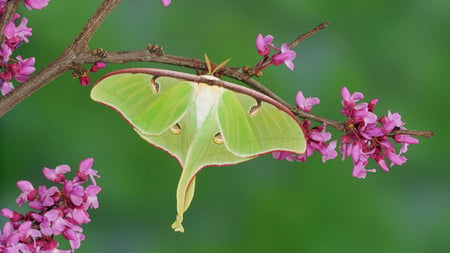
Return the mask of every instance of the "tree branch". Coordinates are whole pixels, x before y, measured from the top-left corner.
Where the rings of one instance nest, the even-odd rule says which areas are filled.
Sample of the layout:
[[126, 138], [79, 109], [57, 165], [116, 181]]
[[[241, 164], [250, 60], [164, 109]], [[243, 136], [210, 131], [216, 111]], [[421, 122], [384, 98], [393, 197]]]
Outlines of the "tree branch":
[[[75, 65], [83, 63], [79, 56], [81, 53], [89, 50], [87, 44], [103, 21], [109, 14], [122, 0], [104, 0], [71, 44], [61, 53], [59, 57], [52, 62], [8, 94], [0, 99], [0, 118], [24, 99], [50, 82], [63, 73], [70, 70]], [[19, 1], [14, 0], [15, 3]]]
[[[0, 117], [28, 96], [54, 79], [61, 74], [72, 69], [76, 66], [94, 63], [100, 61], [107, 63], [121, 64], [131, 62], [152, 62], [203, 70], [208, 69], [204, 61], [184, 57], [165, 54], [160, 46], [154, 45], [148, 45], [147, 49], [109, 52], [105, 54], [97, 54], [89, 51], [88, 43], [98, 28], [107, 16], [120, 2], [120, 0], [105, 0], [99, 7], [74, 40], [63, 52], [59, 57], [24, 83], [4, 97], [0, 99]], [[250, 76], [248, 69], [229, 66], [224, 66], [221, 72], [221, 74], [240, 81], [276, 100], [286, 107], [297, 116], [315, 121], [332, 127], [345, 133], [346, 129], [345, 122], [340, 122], [302, 111], [288, 103]], [[327, 27], [328, 23], [324, 22], [317, 26], [307, 33], [299, 35], [294, 41], [288, 45], [291, 49], [315, 33]], [[430, 138], [435, 134], [430, 131], [400, 130], [396, 130], [392, 132], [420, 136]]]
[[[170, 65], [179, 66], [195, 69], [206, 69], [206, 64], [204, 61], [178, 56], [170, 55], [163, 52], [162, 48], [156, 45], [149, 45], [147, 49], [134, 50], [130, 51], [122, 51], [108, 52], [107, 56], [103, 58], [89, 53], [88, 52], [79, 57], [82, 58], [84, 63], [94, 63], [98, 61], [102, 61], [106, 63], [121, 64], [132, 62], [146, 62], [161, 63]], [[345, 122], [336, 121], [313, 114], [305, 112], [286, 102], [259, 82], [252, 78], [241, 68], [229, 66], [224, 66], [221, 74], [240, 81], [246, 84], [252, 88], [261, 92], [267, 95], [288, 108], [291, 112], [300, 117], [312, 120], [334, 128], [345, 133], [346, 129]], [[430, 138], [435, 134], [430, 131], [402, 130], [394, 130], [393, 133], [398, 134], [406, 134], [429, 138]], [[295, 40], [304, 39], [305, 37], [300, 36]]]

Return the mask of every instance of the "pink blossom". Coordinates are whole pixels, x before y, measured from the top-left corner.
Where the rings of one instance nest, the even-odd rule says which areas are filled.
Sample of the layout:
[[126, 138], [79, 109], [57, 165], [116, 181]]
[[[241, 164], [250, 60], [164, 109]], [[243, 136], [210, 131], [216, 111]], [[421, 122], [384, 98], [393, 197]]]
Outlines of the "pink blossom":
[[22, 192], [16, 200], [16, 203], [20, 206], [24, 203], [25, 203], [34, 199], [36, 196], [37, 191], [36, 190], [30, 182], [25, 180], [22, 180], [17, 182], [17, 186]]
[[59, 189], [55, 186], [53, 186], [48, 189], [44, 186], [39, 186], [38, 188], [38, 192], [40, 197], [39, 201], [43, 204], [41, 205], [45, 207], [50, 207], [54, 205], [56, 202], [60, 200], [59, 191]]
[[14, 222], [16, 222], [21, 220], [25, 217], [23, 215], [13, 210], [7, 208], [3, 208], [0, 213], [3, 217], [7, 218]]
[[97, 171], [92, 169], [93, 163], [93, 158], [88, 158], [79, 163], [79, 169], [77, 172], [77, 177], [82, 181], [86, 181], [88, 176], [89, 176], [94, 185], [96, 185], [95, 177], [100, 177], [97, 173], [99, 172]]
[[368, 106], [368, 110], [371, 112], [373, 112], [375, 107], [378, 102], [378, 99], [376, 98], [374, 99], [373, 99], [369, 102]]
[[258, 34], [256, 40], [256, 47], [259, 55], [260, 54], [262, 56], [267, 56], [270, 52], [270, 48], [271, 46], [274, 47], [273, 43], [272, 45], [273, 37], [272, 35], [268, 35], [264, 37], [263, 38], [262, 34]]
[[96, 72], [100, 69], [106, 67], [106, 63], [101, 61], [94, 63], [91, 68], [90, 71], [91, 72]]
[[326, 144], [323, 148], [319, 149], [319, 151], [322, 155], [322, 161], [324, 164], [327, 160], [334, 159], [337, 157], [336, 147], [337, 145], [337, 141], [335, 140], [333, 141], [331, 141], [327, 146]]
[[47, 6], [50, 0], [25, 0], [24, 3], [24, 4], [29, 10], [34, 9], [41, 9]]
[[85, 206], [86, 209], [91, 208], [97, 209], [99, 206], [98, 200], [97, 197], [98, 193], [102, 190], [101, 189], [99, 186], [95, 185], [90, 185], [86, 187], [85, 192], [87, 196], [87, 198]]
[[74, 208], [72, 212], [72, 217], [75, 222], [77, 225], [81, 225], [85, 223], [89, 223], [91, 220], [89, 219], [89, 215], [86, 211], [85, 209], [81, 208]]
[[63, 233], [63, 234], [65, 238], [69, 240], [70, 245], [72, 249], [72, 252], [74, 252], [74, 250], [79, 248], [81, 244], [81, 240], [82, 242], [85, 238], [85, 236], [86, 235], [82, 234], [82, 229], [79, 227], [74, 227], [76, 228], [68, 229]]
[[280, 160], [284, 160], [293, 161], [295, 156], [295, 155], [289, 152], [283, 151], [273, 151], [272, 154], [273, 158]]
[[30, 28], [26, 27], [28, 21], [27, 18], [23, 17], [20, 24], [16, 27], [13, 21], [9, 22], [6, 26], [4, 31], [4, 35], [7, 40], [7, 44], [13, 49], [17, 48], [20, 44], [21, 41], [25, 41], [27, 44], [29, 41], [27, 37], [28, 37], [32, 35], [32, 28]]
[[389, 169], [383, 156], [380, 155], [376, 157], [375, 160], [380, 167], [380, 169], [381, 167], [384, 171], [389, 172]]
[[163, 6], [167, 7], [168, 6], [171, 4], [171, 0], [161, 0], [161, 1], [163, 5]]
[[391, 162], [393, 164], [397, 165], [401, 165], [405, 163], [407, 159], [403, 156], [399, 155], [395, 153], [395, 150], [391, 149], [389, 149], [385, 151], [384, 154]]
[[[379, 99], [372, 99], [370, 103], [358, 102], [365, 97], [362, 93], [356, 92], [351, 94], [346, 87], [341, 88], [342, 103], [343, 107], [340, 112], [347, 117], [346, 123], [348, 128], [347, 132], [341, 139], [341, 150], [343, 157], [351, 156], [353, 161], [354, 167], [352, 175], [359, 178], [365, 178], [367, 171], [375, 172], [375, 169], [365, 169], [370, 159], [375, 160], [379, 167], [388, 173], [389, 169], [384, 158], [389, 158], [391, 165], [401, 165], [405, 163], [407, 159], [400, 154], [406, 153], [408, 144], [417, 144], [418, 140], [408, 135], [388, 135], [396, 128], [401, 129], [405, 129], [401, 117], [398, 113], [392, 113], [389, 111], [387, 116], [383, 116], [380, 118], [373, 112]], [[396, 153], [394, 144], [391, 139], [398, 143], [402, 144], [400, 152]]]
[[43, 168], [43, 173], [44, 175], [47, 179], [56, 183], [60, 183], [66, 180], [65, 175], [63, 175], [67, 173], [71, 170], [69, 166], [67, 165], [59, 165], [54, 169], [50, 169], [46, 167]]
[[18, 230], [19, 234], [23, 235], [21, 240], [25, 240], [30, 239], [27, 237], [31, 237], [35, 242], [35, 238], [40, 237], [41, 235], [40, 231], [32, 228], [32, 222], [30, 221], [25, 221], [24, 223], [20, 224], [17, 230]]
[[397, 134], [393, 136], [396, 143], [416, 144], [420, 143], [418, 139], [413, 137], [409, 135], [403, 134]]
[[382, 128], [384, 133], [389, 133], [396, 127], [401, 128], [404, 124], [401, 119], [401, 116], [397, 113], [392, 114], [389, 110], [387, 116], [383, 116], [381, 119]]
[[12, 55], [12, 51], [10, 47], [5, 43], [2, 43], [0, 50], [0, 54], [1, 62], [2, 65], [6, 65], [9, 60], [11, 55]]
[[281, 47], [281, 52], [272, 56], [272, 63], [275, 65], [279, 65], [283, 63], [291, 70], [294, 70], [294, 65], [292, 61], [296, 56], [296, 52], [292, 50], [288, 47], [286, 43], [283, 43]]
[[[29, 77], [35, 70], [34, 63], [35, 65], [35, 58], [33, 57], [28, 58], [24, 60], [23, 60], [21, 56], [17, 56], [17, 63], [9, 64], [8, 69], [16, 80], [20, 82], [24, 82], [29, 79]], [[9, 67], [12, 66], [14, 67]]]
[[1, 92], [3, 96], [7, 94], [13, 90], [14, 88], [13, 84], [11, 82], [7, 82], [0, 79], [0, 92]]
[[86, 75], [83, 75], [79, 77], [79, 81], [82, 86], [89, 86], [91, 83], [90, 77]]
[[302, 92], [303, 91], [299, 91], [296, 96], [296, 103], [298, 108], [306, 112], [310, 112], [312, 107], [313, 106], [319, 104], [320, 102], [319, 98], [313, 97], [305, 98]]
[[[0, 252], [62, 252], [67, 253], [79, 248], [81, 243], [86, 237], [82, 234], [83, 230], [79, 225], [91, 222], [87, 211], [91, 208], [96, 208], [99, 206], [97, 196], [101, 189], [98, 185], [88, 185], [85, 189], [82, 185], [91, 177], [98, 176], [96, 171], [92, 169], [93, 161], [92, 157], [81, 161], [79, 171], [73, 180], [68, 180], [64, 174], [70, 171], [70, 167], [66, 165], [57, 166], [54, 170], [46, 168], [43, 171], [45, 177], [55, 183], [62, 184], [61, 191], [56, 185], [49, 188], [45, 186], [39, 186], [37, 192], [30, 182], [23, 180], [18, 182], [17, 185], [22, 192], [17, 199], [18, 205], [28, 202], [28, 206], [38, 211], [30, 211], [25, 216], [13, 210], [5, 208], [1, 210], [0, 214], [11, 220], [5, 224], [0, 235]], [[70, 251], [58, 249], [58, 242], [53, 239], [60, 234], [68, 240], [72, 250]], [[86, 180], [80, 180], [78, 173], [81, 173]]]
[[69, 221], [65, 220], [64, 218], [62, 210], [58, 209], [51, 209], [45, 213], [43, 217], [43, 221], [40, 224], [40, 229], [43, 234], [49, 236], [54, 235], [58, 235], [65, 231], [66, 227], [69, 225]]
[[354, 177], [364, 179], [366, 176], [368, 171], [369, 172], [375, 172], [375, 169], [365, 169], [366, 165], [367, 165], [367, 161], [357, 161], [354, 165], [352, 175]]
[[[364, 96], [362, 93], [358, 92], [351, 94], [348, 89], [344, 86], [341, 90], [342, 104], [344, 107], [344, 109], [354, 109], [352, 108], [356, 105], [354, 104], [365, 97]], [[349, 115], [345, 113], [341, 113], [345, 116], [349, 116]]]
[[80, 206], [83, 202], [84, 192], [84, 188], [76, 183], [77, 182], [70, 181], [66, 181], [63, 187], [63, 193], [65, 197], [71, 201], [73, 205], [78, 206]]

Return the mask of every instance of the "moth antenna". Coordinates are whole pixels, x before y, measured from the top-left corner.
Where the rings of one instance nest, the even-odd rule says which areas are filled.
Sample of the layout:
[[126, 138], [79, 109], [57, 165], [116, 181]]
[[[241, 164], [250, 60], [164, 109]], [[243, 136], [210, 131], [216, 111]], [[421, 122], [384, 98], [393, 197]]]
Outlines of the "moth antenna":
[[209, 74], [212, 74], [212, 64], [209, 58], [206, 53], [204, 54], [206, 66]]
[[223, 67], [232, 59], [230, 58], [228, 58], [228, 59], [224, 61], [215, 67], [211, 74], [214, 75], [214, 73], [220, 70], [223, 71]]

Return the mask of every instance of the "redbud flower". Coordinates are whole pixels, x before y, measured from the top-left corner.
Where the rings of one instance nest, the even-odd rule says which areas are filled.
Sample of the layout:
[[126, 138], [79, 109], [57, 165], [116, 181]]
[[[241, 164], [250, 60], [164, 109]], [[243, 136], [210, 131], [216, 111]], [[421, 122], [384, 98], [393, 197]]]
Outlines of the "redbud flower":
[[[98, 203], [97, 194], [101, 191], [100, 187], [94, 184], [89, 185], [85, 188], [82, 184], [86, 183], [89, 178], [99, 177], [96, 170], [92, 169], [93, 161], [92, 157], [81, 161], [76, 176], [71, 180], [67, 179], [65, 175], [71, 168], [67, 165], [62, 165], [58, 166], [54, 169], [44, 168], [43, 172], [46, 178], [62, 186], [60, 190], [56, 185], [49, 188], [43, 186], [39, 186], [37, 192], [30, 182], [23, 180], [18, 182], [17, 185], [22, 192], [16, 200], [19, 206], [28, 202], [28, 206], [36, 210], [23, 215], [13, 210], [5, 208], [1, 210], [0, 214], [10, 220], [4, 226], [0, 234], [0, 252], [63, 252], [67, 253], [72, 252], [80, 247], [81, 243], [85, 238], [81, 225], [90, 222], [91, 220], [87, 211], [91, 208], [98, 208]], [[59, 245], [54, 237], [60, 235], [68, 240], [72, 250], [61, 250], [57, 249]]]
[[93, 163], [93, 158], [88, 158], [79, 163], [79, 169], [77, 172], [77, 178], [81, 181], [87, 181], [87, 177], [89, 176], [89, 177], [95, 186], [96, 184], [95, 177], [100, 177], [97, 173], [99, 172], [97, 171], [92, 169]]
[[17, 182], [17, 186], [22, 192], [16, 200], [16, 203], [20, 206], [24, 203], [25, 203], [34, 199], [36, 196], [37, 191], [36, 190], [30, 182], [25, 180], [22, 180]]
[[47, 6], [50, 0], [25, 0], [24, 3], [24, 4], [29, 10], [34, 9], [41, 9]]
[[23, 17], [20, 24], [16, 27], [13, 21], [10, 21], [6, 26], [4, 30], [4, 35], [6, 39], [7, 43], [12, 49], [16, 49], [21, 43], [21, 41], [25, 41], [27, 44], [29, 41], [27, 37], [28, 37], [32, 35], [32, 28], [30, 28], [26, 27], [28, 21], [27, 18]]
[[45, 167], [43, 169], [43, 173], [45, 177], [49, 180], [54, 182], [55, 183], [60, 183], [66, 180], [66, 178], [64, 174], [68, 173], [71, 170], [69, 166], [67, 165], [60, 165], [55, 168], [56, 169], [52, 169]]
[[91, 80], [89, 76], [89, 72], [96, 72], [100, 69], [106, 67], [106, 63], [104, 62], [99, 61], [99, 62], [94, 63], [89, 70], [81, 69], [81, 73], [79, 73], [79, 81], [82, 86], [88, 86], [91, 84]]
[[305, 98], [302, 92], [303, 91], [298, 91], [297, 95], [296, 96], [296, 101], [297, 107], [303, 111], [308, 112], [310, 112], [312, 107], [313, 106], [319, 104], [320, 102], [319, 98], [313, 97]]
[[3, 96], [7, 94], [13, 90], [14, 88], [13, 84], [11, 82], [7, 82], [3, 80], [0, 79], [0, 92], [1, 92]]
[[98, 208], [99, 204], [98, 202], [97, 195], [101, 190], [101, 189], [99, 186], [95, 185], [89, 185], [86, 189], [85, 191], [87, 196], [86, 204], [86, 208], [94, 208], [94, 209]]
[[[387, 116], [383, 116], [379, 119], [373, 111], [379, 99], [373, 99], [370, 103], [358, 102], [365, 97], [363, 94], [358, 92], [351, 94], [346, 87], [341, 88], [342, 103], [343, 107], [340, 113], [347, 117], [346, 123], [348, 128], [347, 132], [341, 139], [341, 151], [344, 159], [347, 156], [351, 156], [354, 164], [352, 176], [359, 178], [365, 178], [367, 172], [375, 172], [375, 169], [366, 169], [370, 159], [375, 160], [379, 167], [388, 173], [389, 169], [384, 158], [387, 158], [391, 163], [391, 167], [394, 165], [401, 165], [405, 163], [407, 159], [400, 154], [406, 153], [408, 144], [417, 144], [418, 140], [408, 135], [389, 134], [395, 129], [405, 129], [401, 117], [398, 113], [392, 113], [389, 111]], [[400, 152], [396, 153], [394, 144], [388, 139], [391, 138], [397, 143], [401, 143]]]
[[388, 115], [381, 118], [382, 129], [384, 133], [388, 133], [392, 131], [395, 127], [401, 128], [404, 124], [401, 119], [401, 115], [400, 115], [397, 113], [392, 114], [389, 110], [388, 112]]
[[[32, 35], [32, 29], [26, 26], [28, 21], [24, 16], [17, 27], [14, 22], [20, 17], [16, 12], [12, 19], [5, 27], [3, 32], [4, 40], [0, 47], [0, 68], [3, 70], [0, 74], [0, 93], [4, 96], [14, 89], [11, 79], [15, 79], [20, 82], [25, 82], [35, 70], [34, 65], [35, 61], [34, 57], [24, 59], [20, 56], [15, 60], [10, 59], [14, 49], [17, 49], [24, 42], [29, 42], [28, 37]], [[0, 13], [2, 13], [7, 1], [0, 1]], [[13, 62], [8, 64], [10, 60]], [[29, 2], [35, 2], [35, 0]]]
[[161, 0], [161, 1], [163, 5], [163, 6], [167, 7], [168, 6], [171, 4], [171, 0]]
[[17, 63], [13, 63], [8, 66], [8, 70], [10, 71], [13, 76], [13, 78], [20, 82], [24, 82], [29, 79], [29, 77], [35, 70], [35, 66], [34, 68], [35, 62], [35, 58], [33, 57], [28, 58], [23, 60], [21, 56], [17, 56]]
[[294, 58], [295, 60], [296, 55], [295, 51], [290, 50], [286, 43], [283, 43], [281, 47], [281, 52], [272, 56], [272, 63], [275, 65], [279, 65], [283, 63], [291, 70], [294, 70], [294, 65], [292, 61]]
[[91, 84], [90, 77], [87, 75], [83, 75], [79, 77], [79, 81], [82, 86], [89, 86]]
[[91, 72], [96, 72], [100, 69], [106, 67], [106, 63], [101, 61], [94, 63], [91, 68], [90, 71]]
[[10, 47], [5, 43], [2, 43], [1, 47], [0, 48], [0, 53], [1, 63], [2, 65], [6, 65], [9, 60], [11, 55], [12, 55], [12, 51]]
[[24, 216], [13, 210], [11, 210], [7, 208], [3, 208], [0, 213], [0, 214], [6, 218], [10, 219], [11, 221], [16, 222], [21, 220], [25, 217]]
[[256, 47], [259, 55], [260, 54], [262, 56], [267, 56], [270, 52], [270, 47], [274, 47], [273, 43], [272, 45], [273, 37], [272, 35], [268, 35], [264, 37], [263, 38], [262, 34], [258, 34], [256, 40]]
[[[290, 49], [286, 43], [282, 43], [281, 49], [275, 46], [272, 42], [274, 38], [271, 34], [264, 37], [262, 34], [258, 34], [256, 38], [256, 46], [258, 53], [263, 57], [255, 69], [257, 72], [263, 70], [272, 64], [275, 65], [279, 65], [283, 63], [291, 70], [295, 69], [292, 60], [296, 58], [296, 53]], [[274, 48], [278, 52], [270, 57], [271, 61], [266, 63], [266, 61], [270, 52], [270, 47]]]

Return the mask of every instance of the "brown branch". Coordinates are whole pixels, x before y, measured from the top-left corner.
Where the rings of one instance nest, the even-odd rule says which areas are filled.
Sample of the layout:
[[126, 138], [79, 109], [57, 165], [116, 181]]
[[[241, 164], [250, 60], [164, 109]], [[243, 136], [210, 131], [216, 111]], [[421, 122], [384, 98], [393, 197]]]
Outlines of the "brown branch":
[[428, 138], [432, 138], [435, 135], [433, 131], [426, 131], [408, 130], [403, 130], [397, 129], [395, 130], [394, 130], [390, 133], [397, 134], [404, 134], [411, 135]]
[[[132, 62], [146, 62], [161, 63], [170, 65], [179, 66], [195, 69], [206, 69], [206, 62], [199, 60], [193, 60], [193, 58], [189, 58], [178, 56], [164, 54], [161, 47], [154, 45], [149, 45], [147, 49], [134, 50], [130, 51], [124, 51], [108, 52], [107, 56], [103, 58], [86, 53], [79, 57], [82, 58], [84, 63], [94, 63], [98, 61], [103, 61], [106, 63], [122, 64]], [[261, 92], [267, 95], [288, 108], [291, 112], [300, 117], [312, 120], [334, 128], [345, 133], [345, 122], [336, 121], [313, 114], [305, 112], [286, 102], [259, 82], [252, 78], [241, 68], [228, 66], [224, 66], [222, 73], [224, 75], [240, 81], [246, 84], [252, 88]], [[394, 130], [393, 133], [400, 133], [430, 138], [435, 134], [430, 131], [402, 130]], [[156, 49], [158, 50], [150, 50], [149, 48]]]
[[[31, 78], [25, 83], [0, 100], [0, 116], [7, 112], [7, 111], [26, 97], [58, 76], [76, 66], [93, 63], [100, 61], [107, 63], [121, 64], [131, 62], [150, 62], [159, 63], [196, 69], [206, 69], [207, 67], [204, 61], [178, 56], [164, 54], [162, 48], [156, 45], [149, 45], [146, 49], [127, 51], [118, 51], [105, 53], [103, 50], [93, 50], [102, 53], [96, 54], [88, 51], [88, 42], [103, 21], [110, 12], [121, 0], [105, 0], [75, 39], [59, 57], [49, 65]], [[240, 81], [276, 100], [286, 107], [297, 116], [315, 121], [332, 127], [340, 131], [345, 132], [345, 123], [329, 119], [313, 114], [302, 111], [286, 102], [259, 82], [252, 78], [244, 68], [225, 66], [221, 72], [224, 75]], [[323, 28], [327, 27], [328, 23], [324, 22], [308, 32], [297, 37], [289, 46], [291, 48], [296, 46], [301, 42]], [[425, 131], [403, 130], [397, 130], [394, 132], [426, 137], [431, 137], [433, 132]]]
[[103, 21], [109, 14], [122, 0], [104, 0], [74, 40], [60, 55], [60, 56], [21, 85], [0, 99], [0, 117], [1, 117], [24, 99], [50, 82], [63, 73], [70, 70], [73, 66], [84, 63], [82, 58], [81, 60], [79, 56], [83, 52], [89, 51], [87, 44]]
[[310, 31], [304, 34], [299, 35], [295, 40], [288, 45], [289, 48], [291, 49], [295, 47], [299, 44], [304, 40], [308, 38], [319, 31], [327, 27], [328, 27], [328, 22], [323, 22], [314, 28]]

